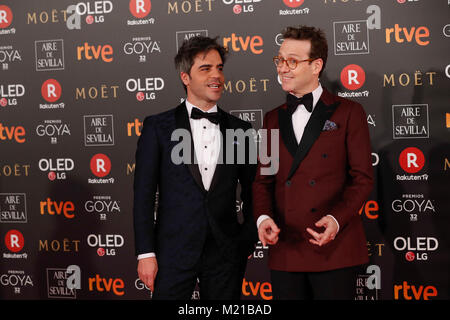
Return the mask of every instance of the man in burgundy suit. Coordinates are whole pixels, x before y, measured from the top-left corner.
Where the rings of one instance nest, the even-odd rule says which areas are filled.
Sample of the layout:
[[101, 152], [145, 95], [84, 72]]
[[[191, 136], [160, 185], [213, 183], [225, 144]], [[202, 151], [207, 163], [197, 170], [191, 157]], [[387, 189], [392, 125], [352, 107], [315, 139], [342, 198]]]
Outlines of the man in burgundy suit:
[[265, 246], [269, 243], [269, 265], [274, 299], [354, 299], [356, 276], [363, 264], [369, 262], [365, 235], [358, 211], [371, 192], [373, 184], [373, 171], [371, 161], [371, 147], [366, 115], [360, 104], [334, 95], [321, 86], [319, 78], [326, 64], [328, 47], [324, 33], [319, 29], [303, 26], [298, 28], [288, 27], [283, 32], [284, 40], [274, 61], [282, 84], [282, 89], [287, 92], [287, 102], [266, 114], [264, 120], [264, 129], [268, 130], [267, 137], [271, 136], [270, 130], [279, 130], [279, 141], [266, 141], [269, 152], [275, 143], [279, 143], [279, 170], [268, 175], [261, 174], [261, 169], [270, 166], [258, 163], [257, 175], [253, 185], [254, 215], [257, 222], [259, 238]]

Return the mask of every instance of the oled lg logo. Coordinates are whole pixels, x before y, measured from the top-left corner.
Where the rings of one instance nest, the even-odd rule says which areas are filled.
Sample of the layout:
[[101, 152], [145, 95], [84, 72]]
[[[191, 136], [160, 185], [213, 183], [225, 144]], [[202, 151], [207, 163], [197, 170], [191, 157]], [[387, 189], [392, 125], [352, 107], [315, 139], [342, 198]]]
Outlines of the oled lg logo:
[[66, 173], [73, 170], [75, 166], [73, 160], [69, 158], [59, 158], [53, 159], [49, 158], [49, 159], [44, 158], [39, 160], [38, 165], [39, 169], [44, 172], [48, 172], [48, 178], [50, 181], [59, 180], [65, 180], [67, 177]]
[[254, 11], [254, 3], [258, 3], [262, 1], [260, 0], [222, 0], [225, 5], [233, 5], [233, 13], [237, 14], [244, 13], [250, 13]]
[[127, 91], [132, 92], [136, 92], [136, 97], [137, 101], [152, 100], [156, 99], [156, 92], [164, 89], [164, 80], [160, 77], [153, 77], [155, 78], [133, 79], [128, 79], [126, 83], [126, 87]]
[[439, 246], [439, 242], [436, 238], [432, 237], [419, 237], [415, 238], [409, 237], [396, 237], [393, 242], [394, 248], [398, 251], [406, 251], [405, 255], [405, 259], [410, 262], [415, 260], [420, 261], [426, 261], [429, 257], [429, 253], [437, 250]]
[[87, 242], [90, 247], [97, 247], [97, 253], [99, 257], [106, 256], [115, 256], [117, 248], [121, 248], [124, 244], [124, 240], [123, 236], [116, 234], [107, 234], [103, 236], [99, 234], [90, 234], [87, 238]]
[[18, 98], [23, 97], [25, 93], [25, 87], [21, 84], [11, 84], [7, 85], [0, 85], [0, 106], [2, 107], [13, 106], [17, 106], [18, 104]]
[[105, 18], [105, 14], [111, 13], [113, 9], [113, 5], [111, 1], [94, 1], [94, 3], [85, 2], [81, 2], [76, 5], [75, 11], [77, 15], [82, 16], [86, 16], [85, 20], [87, 24], [99, 23], [103, 23]]

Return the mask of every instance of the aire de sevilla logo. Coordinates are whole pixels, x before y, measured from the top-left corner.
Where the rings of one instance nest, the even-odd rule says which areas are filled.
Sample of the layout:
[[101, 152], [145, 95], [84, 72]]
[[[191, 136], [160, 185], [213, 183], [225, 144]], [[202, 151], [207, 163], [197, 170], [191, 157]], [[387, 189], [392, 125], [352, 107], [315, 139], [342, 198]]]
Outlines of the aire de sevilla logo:
[[358, 65], [354, 64], [350, 64], [343, 68], [340, 75], [341, 81], [344, 87], [348, 89], [349, 90], [356, 90], [360, 88], [364, 85], [366, 77], [364, 69]]
[[143, 18], [147, 16], [150, 13], [152, 5], [150, 0], [130, 0], [129, 5], [129, 9], [133, 16], [137, 18]]
[[289, 7], [294, 8], [301, 6], [303, 4], [304, 0], [283, 0], [284, 4]]
[[13, 19], [13, 15], [11, 10], [8, 6], [4, 5], [0, 5], [0, 29], [3, 29], [9, 27], [11, 24]]
[[413, 147], [408, 147], [402, 151], [399, 157], [399, 162], [402, 169], [408, 173], [416, 173], [420, 171], [424, 166], [425, 163], [425, 159], [424, 155], [420, 149]]
[[60, 99], [62, 91], [61, 85], [60, 84], [57, 80], [53, 79], [48, 79], [42, 84], [41, 91], [42, 96], [46, 101], [51, 103], [56, 101]]

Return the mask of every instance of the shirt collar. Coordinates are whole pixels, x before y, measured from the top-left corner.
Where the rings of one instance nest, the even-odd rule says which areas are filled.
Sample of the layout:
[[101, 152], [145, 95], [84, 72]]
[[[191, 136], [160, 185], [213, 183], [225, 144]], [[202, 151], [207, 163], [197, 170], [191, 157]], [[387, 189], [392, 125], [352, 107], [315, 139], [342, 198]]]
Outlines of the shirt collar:
[[191, 112], [193, 108], [197, 108], [204, 112], [218, 112], [218, 109], [217, 104], [212, 107], [212, 108], [207, 111], [204, 111], [199, 108], [191, 103], [186, 99], [185, 102], [189, 117], [191, 116]]

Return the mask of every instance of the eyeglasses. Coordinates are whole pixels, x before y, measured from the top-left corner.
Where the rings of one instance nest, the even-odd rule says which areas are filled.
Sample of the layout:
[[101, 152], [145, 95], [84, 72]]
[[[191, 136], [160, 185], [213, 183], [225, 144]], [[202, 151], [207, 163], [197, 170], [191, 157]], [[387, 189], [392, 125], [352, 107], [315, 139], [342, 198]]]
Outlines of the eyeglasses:
[[309, 62], [316, 60], [312, 58], [310, 58], [303, 60], [297, 60], [293, 58], [284, 59], [284, 58], [279, 56], [275, 56], [273, 59], [274, 63], [275, 63], [276, 67], [281, 67], [285, 62], [289, 69], [293, 70], [297, 67], [299, 63], [308, 61]]

